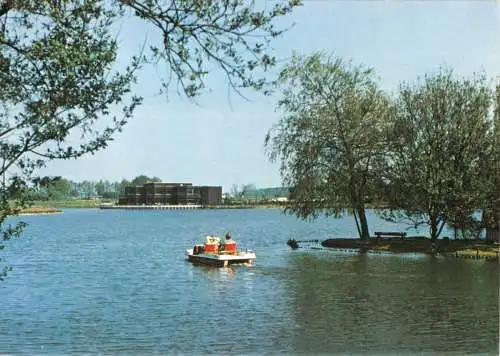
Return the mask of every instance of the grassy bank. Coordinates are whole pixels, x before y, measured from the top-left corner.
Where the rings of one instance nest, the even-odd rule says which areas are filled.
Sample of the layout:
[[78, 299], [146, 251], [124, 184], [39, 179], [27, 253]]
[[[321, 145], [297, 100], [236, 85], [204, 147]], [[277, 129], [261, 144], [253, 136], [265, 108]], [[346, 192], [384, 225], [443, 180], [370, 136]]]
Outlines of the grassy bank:
[[383, 251], [397, 253], [422, 253], [431, 254], [452, 255], [458, 257], [462, 256], [467, 257], [478, 257], [498, 260], [500, 253], [500, 247], [482, 240], [438, 240], [433, 244], [429, 238], [421, 237], [409, 237], [404, 240], [378, 240], [376, 239], [362, 240], [356, 238], [346, 239], [327, 239], [320, 244], [324, 247], [338, 249], [358, 249], [361, 251]]

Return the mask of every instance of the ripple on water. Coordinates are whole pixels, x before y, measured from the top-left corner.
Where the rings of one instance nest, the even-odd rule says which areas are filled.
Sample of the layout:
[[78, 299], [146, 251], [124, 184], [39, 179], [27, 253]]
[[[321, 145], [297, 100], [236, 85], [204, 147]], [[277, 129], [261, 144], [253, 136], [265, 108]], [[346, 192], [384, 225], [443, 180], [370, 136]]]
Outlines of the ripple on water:
[[[350, 220], [320, 220], [314, 223], [301, 222], [273, 210], [255, 210], [234, 211], [143, 212], [72, 210], [50, 218], [26, 217], [31, 224], [22, 239], [10, 244], [5, 256], [14, 268], [11, 278], [0, 286], [4, 312], [0, 315], [0, 351], [17, 355], [86, 353], [99, 354], [331, 354], [413, 354], [417, 353], [498, 354], [498, 264], [471, 261], [433, 259], [420, 255], [374, 255], [340, 254], [322, 250], [290, 250], [285, 243], [291, 237], [310, 239], [330, 237], [333, 231], [340, 236], [352, 236], [354, 226]], [[184, 251], [208, 233], [222, 234], [230, 229], [241, 246], [254, 249], [258, 256], [255, 266], [218, 269], [194, 266], [184, 260]], [[372, 224], [379, 224], [374, 215], [369, 215]]]

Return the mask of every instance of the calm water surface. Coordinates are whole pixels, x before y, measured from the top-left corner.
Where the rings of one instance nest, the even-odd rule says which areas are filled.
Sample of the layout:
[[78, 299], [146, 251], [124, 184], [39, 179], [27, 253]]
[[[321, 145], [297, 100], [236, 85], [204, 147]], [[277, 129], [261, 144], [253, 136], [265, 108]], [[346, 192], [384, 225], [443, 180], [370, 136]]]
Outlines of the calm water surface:
[[[167, 211], [162, 212], [77, 210], [70, 209], [57, 216], [26, 216], [30, 225], [21, 239], [11, 243], [2, 254], [14, 268], [8, 281], [0, 284], [2, 312], [0, 316], [0, 352], [14, 355], [53, 354], [301, 354], [498, 354], [499, 310], [498, 304], [499, 268], [495, 263], [469, 260], [437, 259], [425, 256], [358, 255], [306, 249], [292, 251], [285, 245], [289, 237], [303, 239], [354, 236], [354, 223], [349, 219], [302, 222], [273, 210]], [[258, 258], [254, 266], [217, 269], [193, 266], [185, 261], [184, 250], [209, 233], [223, 234], [229, 228], [239, 244], [254, 249]], [[385, 223], [370, 215], [371, 229], [403, 229]]]

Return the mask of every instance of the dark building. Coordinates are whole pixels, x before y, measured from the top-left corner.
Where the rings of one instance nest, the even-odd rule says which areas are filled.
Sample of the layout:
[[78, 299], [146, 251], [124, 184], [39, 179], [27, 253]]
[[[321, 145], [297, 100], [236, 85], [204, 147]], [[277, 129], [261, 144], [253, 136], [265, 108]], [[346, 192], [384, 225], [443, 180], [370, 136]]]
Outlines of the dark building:
[[200, 201], [202, 205], [217, 205], [222, 204], [222, 187], [220, 186], [201, 186], [200, 188], [199, 186], [199, 191]]
[[119, 200], [119, 205], [198, 205], [217, 205], [222, 203], [222, 187], [218, 186], [194, 186], [190, 183], [176, 183], [154, 182], [141, 185], [126, 187], [124, 193]]

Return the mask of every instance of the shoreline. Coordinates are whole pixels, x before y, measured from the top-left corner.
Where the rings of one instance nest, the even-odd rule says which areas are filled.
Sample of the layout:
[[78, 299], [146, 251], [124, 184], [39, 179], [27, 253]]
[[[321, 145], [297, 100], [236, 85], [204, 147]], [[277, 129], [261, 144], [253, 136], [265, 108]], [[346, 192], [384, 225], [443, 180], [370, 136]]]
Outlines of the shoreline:
[[33, 207], [29, 207], [17, 210], [17, 215], [21, 216], [32, 215], [50, 215], [61, 214], [64, 212], [63, 211], [57, 208], [53, 207], [39, 207], [35, 206]]
[[170, 210], [216, 210], [225, 209], [229, 210], [240, 209], [284, 209], [284, 206], [266, 204], [260, 205], [121, 205], [101, 204], [97, 207], [104, 210]]
[[433, 244], [429, 238], [421, 237], [409, 237], [403, 240], [386, 240], [373, 238], [368, 240], [361, 240], [357, 238], [350, 238], [328, 239], [321, 242], [321, 246], [327, 249], [338, 250], [355, 250], [360, 253], [371, 252], [383, 252], [396, 254], [413, 253], [419, 253], [431, 255], [438, 255], [459, 258], [484, 259], [494, 261], [499, 261], [500, 253], [500, 245], [487, 242], [483, 240], [438, 240]]
[[[112, 201], [106, 200], [93, 200], [77, 199], [73, 200], [33, 201], [33, 207], [46, 208], [53, 208], [57, 209], [70, 208], [94, 208], [99, 209], [103, 207], [109, 209], [119, 209], [123, 207]], [[258, 208], [269, 209], [284, 209], [285, 205], [281, 204], [263, 203], [261, 204], [237, 204], [231, 205], [227, 204], [213, 205], [194, 205], [200, 209], [254, 209]], [[135, 207], [139, 209], [143, 207], [142, 205], [134, 205], [129, 208]], [[149, 205], [152, 207], [158, 208], [164, 205]], [[169, 207], [176, 207], [173, 205], [171, 206], [165, 205]]]

